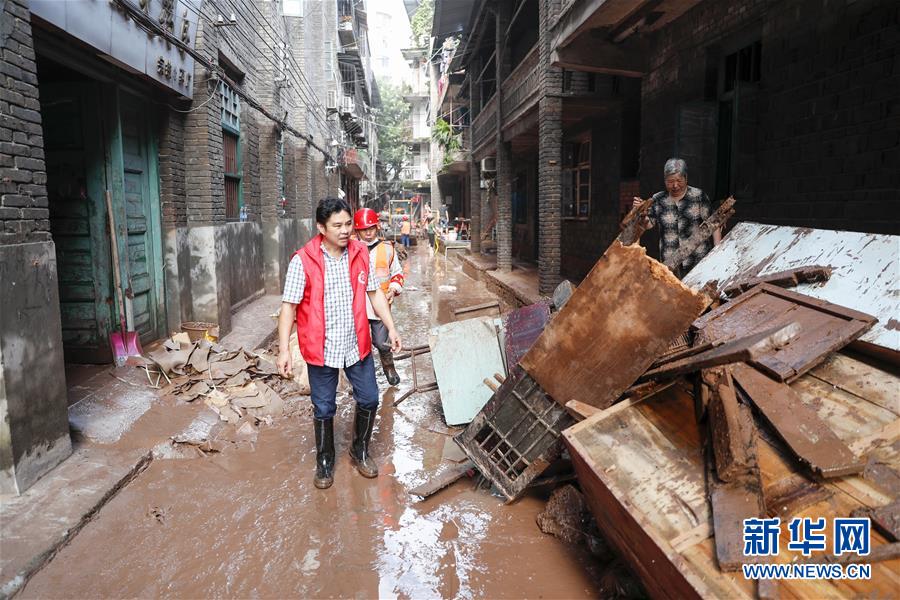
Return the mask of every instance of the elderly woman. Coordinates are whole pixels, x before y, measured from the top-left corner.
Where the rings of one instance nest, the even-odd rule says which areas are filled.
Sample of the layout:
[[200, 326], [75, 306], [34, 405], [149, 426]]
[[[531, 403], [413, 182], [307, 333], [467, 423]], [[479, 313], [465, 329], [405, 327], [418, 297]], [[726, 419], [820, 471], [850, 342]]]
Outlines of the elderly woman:
[[[664, 168], [665, 191], [660, 191], [653, 196], [653, 202], [648, 215], [651, 227], [659, 226], [660, 248], [660, 256], [663, 262], [668, 264], [678, 251], [682, 243], [686, 242], [712, 213], [711, 201], [702, 190], [688, 185], [688, 171], [686, 161], [676, 158], [672, 158], [666, 161]], [[720, 240], [720, 232], [716, 229], [711, 240], [707, 239], [697, 247], [695, 251], [672, 269], [680, 279], [689, 272]], [[635, 206], [640, 202], [640, 198], [635, 198]]]

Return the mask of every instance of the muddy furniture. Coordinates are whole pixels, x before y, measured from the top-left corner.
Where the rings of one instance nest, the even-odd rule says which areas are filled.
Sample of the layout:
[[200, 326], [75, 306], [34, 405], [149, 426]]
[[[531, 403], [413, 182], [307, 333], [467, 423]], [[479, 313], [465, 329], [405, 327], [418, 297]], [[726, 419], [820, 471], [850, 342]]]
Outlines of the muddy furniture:
[[[701, 426], [696, 423], [689, 386], [677, 385], [657, 395], [622, 409], [615, 405], [562, 432], [584, 492], [604, 536], [618, 548], [654, 598], [756, 598], [756, 582], [745, 580], [741, 572], [725, 573], [718, 566], [701, 440]], [[758, 457], [767, 514], [782, 518], [781, 553], [767, 562], [826, 561], [826, 553], [814, 553], [810, 560], [787, 549], [787, 524], [793, 516], [826, 517], [829, 528], [835, 517], [849, 517], [854, 510], [880, 507], [894, 502], [900, 473], [900, 453], [895, 445], [900, 433], [896, 394], [900, 381], [895, 375], [838, 352], [789, 385], [806, 407], [815, 412], [855, 454], [870, 457], [866, 473], [818, 481], [766, 425], [760, 424]], [[872, 579], [853, 581], [780, 581], [781, 597], [895, 597], [900, 558], [872, 564]], [[872, 550], [888, 543], [882, 534], [873, 529]]]

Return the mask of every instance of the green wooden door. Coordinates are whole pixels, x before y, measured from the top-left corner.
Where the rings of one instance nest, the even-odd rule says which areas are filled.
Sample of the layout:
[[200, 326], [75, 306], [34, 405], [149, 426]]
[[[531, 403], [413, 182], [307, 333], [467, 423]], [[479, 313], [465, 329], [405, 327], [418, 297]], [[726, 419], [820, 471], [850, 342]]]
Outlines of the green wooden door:
[[119, 115], [121, 131], [121, 201], [127, 228], [127, 262], [123, 267], [128, 297], [126, 301], [129, 325], [140, 334], [142, 342], [152, 341], [164, 335], [164, 320], [162, 310], [161, 241], [159, 229], [159, 199], [156, 167], [157, 156], [148, 124], [149, 109], [141, 99], [124, 92], [119, 92]]
[[104, 158], [101, 143], [98, 89], [95, 85], [80, 83], [42, 84], [40, 90], [47, 172], [47, 185], [51, 231], [56, 249], [63, 342], [66, 360], [77, 362], [110, 362], [111, 356], [108, 339], [112, 321], [111, 288], [109, 266], [109, 248], [104, 195]]

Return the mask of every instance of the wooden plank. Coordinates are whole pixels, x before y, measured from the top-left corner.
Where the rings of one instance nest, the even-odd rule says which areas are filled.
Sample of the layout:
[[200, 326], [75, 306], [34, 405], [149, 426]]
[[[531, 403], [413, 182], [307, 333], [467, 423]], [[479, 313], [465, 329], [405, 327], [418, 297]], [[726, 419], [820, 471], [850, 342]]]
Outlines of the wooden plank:
[[750, 362], [781, 381], [790, 382], [822, 362], [831, 354], [864, 334], [876, 322], [873, 316], [766, 284], [760, 284], [752, 290], [708, 313], [694, 322], [700, 341], [719, 339], [729, 340], [763, 328], [796, 322], [801, 330], [794, 340], [778, 350]]
[[724, 482], [731, 482], [751, 476], [758, 471], [755, 430], [751, 413], [748, 407], [738, 403], [733, 382], [727, 369], [715, 369], [704, 372], [703, 379], [713, 392], [710, 397], [708, 412], [708, 423], [713, 454], [715, 459], [715, 469], [718, 479]]
[[460, 464], [450, 466], [442, 471], [436, 476], [427, 482], [407, 491], [411, 494], [419, 496], [423, 499], [432, 495], [465, 476], [471, 471], [475, 470], [475, 465], [471, 461], [467, 461]]
[[620, 224], [620, 233], [617, 239], [622, 245], [631, 245], [637, 242], [646, 230], [650, 228], [650, 223], [648, 219], [648, 214], [653, 202], [652, 197], [643, 201], [637, 206], [633, 206]]
[[664, 266], [648, 257], [641, 246], [626, 246], [614, 241], [563, 308], [550, 323], [520, 363], [552, 398], [563, 406], [573, 399], [601, 408], [609, 407], [668, 347], [671, 340], [683, 333], [708, 304], [708, 298], [685, 287]]
[[565, 407], [570, 414], [577, 420], [580, 421], [602, 412], [600, 409], [576, 400], [570, 400]]
[[640, 381], [669, 378], [707, 368], [739, 362], [754, 362], [762, 360], [766, 355], [776, 352], [796, 338], [800, 331], [800, 326], [794, 322], [786, 325], [780, 325], [736, 339], [697, 355], [666, 364], [650, 371], [641, 376]]
[[832, 267], [814, 265], [794, 268], [765, 275], [740, 280], [723, 289], [723, 293], [728, 296], [733, 297], [745, 292], [759, 284], [764, 283], [781, 287], [793, 287], [803, 283], [825, 282], [831, 277]]
[[853, 359], [843, 354], [837, 353], [832, 355], [821, 364], [810, 371], [814, 377], [834, 387], [875, 404], [900, 416], [900, 403], [898, 399], [897, 381], [895, 377], [867, 363]]
[[758, 471], [755, 477], [747, 477], [726, 483], [717, 480], [714, 474], [710, 472], [710, 499], [712, 506], [717, 564], [722, 571], [729, 572], [740, 570], [742, 564], [754, 562], [752, 558], [743, 555], [743, 519], [766, 516]]
[[731, 367], [734, 377], [739, 387], [744, 391], [766, 420], [776, 431], [796, 456], [818, 474], [826, 478], [837, 477], [860, 472], [865, 468], [865, 461], [855, 456], [852, 452], [817, 415], [802, 402], [795, 391], [785, 385], [770, 379], [747, 365], [741, 364]]
[[688, 240], [679, 244], [678, 251], [666, 261], [666, 265], [673, 271], [678, 271], [681, 267], [681, 263], [686, 259], [705, 241], [724, 226], [734, 213], [734, 206], [736, 202], [732, 196], [723, 201], [719, 207], [699, 226]]
[[873, 525], [884, 535], [895, 542], [900, 540], [900, 498], [887, 505], [876, 508], [867, 508], [854, 511], [853, 517], [867, 517], [871, 519]]
[[504, 346], [507, 368], [511, 371], [518, 367], [519, 361], [528, 351], [545, 328], [549, 320], [550, 314], [550, 307], [545, 303], [538, 303], [520, 308], [506, 315], [503, 319], [505, 323], [505, 335]]

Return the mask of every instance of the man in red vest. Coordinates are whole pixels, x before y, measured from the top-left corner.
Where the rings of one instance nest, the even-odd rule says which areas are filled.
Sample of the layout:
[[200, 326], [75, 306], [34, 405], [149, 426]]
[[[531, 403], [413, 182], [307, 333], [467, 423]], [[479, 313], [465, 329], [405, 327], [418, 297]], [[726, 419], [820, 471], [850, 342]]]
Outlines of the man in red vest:
[[369, 478], [377, 477], [378, 467], [368, 454], [379, 398], [371, 349], [372, 344], [366, 309], [366, 297], [387, 329], [392, 351], [401, 350], [401, 341], [396, 331], [387, 300], [370, 265], [366, 244], [351, 238], [353, 223], [351, 208], [344, 199], [326, 198], [319, 202], [316, 212], [318, 235], [295, 253], [288, 267], [278, 328], [279, 342], [278, 369], [282, 376], [291, 378], [292, 372], [289, 339], [292, 327], [296, 321], [300, 351], [307, 364], [314, 412], [316, 448], [316, 471], [314, 483], [317, 488], [324, 489], [332, 486], [335, 456], [333, 430], [339, 370], [343, 368], [353, 387], [356, 404], [354, 436], [350, 451], [351, 460], [362, 475]]

